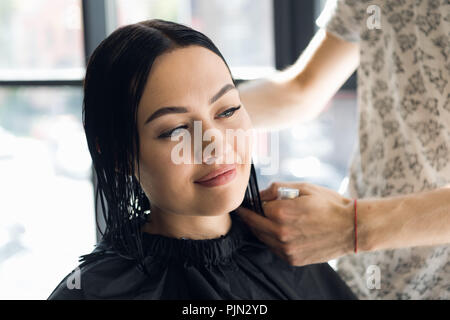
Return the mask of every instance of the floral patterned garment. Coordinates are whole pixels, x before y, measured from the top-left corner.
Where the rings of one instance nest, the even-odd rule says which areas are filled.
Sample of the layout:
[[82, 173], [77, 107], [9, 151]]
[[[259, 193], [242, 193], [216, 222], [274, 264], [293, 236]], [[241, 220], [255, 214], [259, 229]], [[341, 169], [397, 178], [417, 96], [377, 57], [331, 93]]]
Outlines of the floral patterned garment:
[[[349, 184], [346, 195], [353, 198], [384, 197], [419, 192], [437, 188], [450, 183], [450, 0], [381, 0], [375, 1], [357, 0], [329, 1], [316, 22], [318, 26], [343, 39], [352, 42], [360, 42], [360, 65], [357, 71], [358, 85], [359, 140], [355, 147], [349, 167]], [[347, 256], [338, 260], [337, 267], [339, 273], [360, 299], [450, 299], [450, 245], [442, 245], [380, 251]], [[370, 266], [376, 266], [380, 272], [380, 284], [378, 288], [368, 285]], [[379, 19], [379, 29], [374, 23], [375, 13]]]

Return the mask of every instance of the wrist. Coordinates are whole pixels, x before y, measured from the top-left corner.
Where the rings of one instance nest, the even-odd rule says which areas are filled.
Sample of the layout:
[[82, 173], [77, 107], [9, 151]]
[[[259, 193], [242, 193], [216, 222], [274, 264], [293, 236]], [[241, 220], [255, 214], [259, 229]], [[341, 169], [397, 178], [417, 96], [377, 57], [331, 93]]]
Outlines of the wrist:
[[355, 223], [354, 199], [350, 198], [343, 197], [342, 202], [343, 200], [343, 218], [346, 221], [345, 226], [346, 226], [345, 230], [346, 231], [342, 230], [342, 235], [345, 235], [343, 239], [342, 248], [342, 255], [349, 255], [355, 253], [355, 226], [354, 221]]
[[352, 231], [347, 233], [348, 234], [345, 248], [346, 254], [354, 254], [358, 252], [375, 251], [377, 241], [376, 236], [377, 234], [374, 229], [380, 223], [375, 214], [374, 213], [374, 205], [367, 200], [369, 199], [344, 198], [346, 216]]
[[389, 243], [389, 238], [396, 234], [396, 225], [393, 212], [386, 199], [361, 199], [357, 201], [358, 245], [358, 252], [365, 252], [388, 249], [387, 243]]

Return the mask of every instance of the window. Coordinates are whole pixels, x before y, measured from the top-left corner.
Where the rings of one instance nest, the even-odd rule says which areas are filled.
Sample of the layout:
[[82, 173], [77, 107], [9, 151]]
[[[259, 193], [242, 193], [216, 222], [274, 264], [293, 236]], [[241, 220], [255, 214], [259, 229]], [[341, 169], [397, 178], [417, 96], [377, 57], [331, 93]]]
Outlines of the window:
[[[290, 128], [277, 131], [279, 145], [278, 166], [279, 170], [273, 175], [264, 175], [257, 169], [259, 189], [267, 187], [272, 181], [302, 181], [320, 185], [343, 193], [346, 187], [347, 179], [347, 167], [350, 161], [356, 137], [357, 109], [355, 92], [349, 91], [341, 91], [330, 101], [323, 112], [315, 119], [309, 122], [295, 125]], [[269, 146], [274, 134], [266, 133], [264, 138]], [[261, 157], [269, 157], [263, 151]], [[265, 164], [261, 166], [262, 169], [270, 166]]]
[[[289, 128], [272, 133], [258, 134], [267, 145], [260, 149], [260, 168], [269, 168], [269, 165], [263, 164], [264, 160], [271, 157], [267, 154], [273, 139], [277, 134], [279, 146], [278, 163], [274, 166], [279, 168], [274, 175], [265, 175], [261, 170], [257, 170], [260, 190], [266, 187], [273, 181], [303, 181], [320, 185], [341, 192], [345, 191], [347, 180], [347, 167], [350, 161], [356, 138], [356, 93], [352, 88], [337, 93], [318, 117], [307, 123], [300, 123]], [[275, 34], [277, 41], [277, 60], [282, 68], [292, 64], [306, 47], [317, 29], [314, 23], [324, 7], [326, 1], [322, 0], [312, 2], [291, 0], [291, 1], [274, 2], [276, 11], [275, 20], [277, 27]]]
[[274, 56], [273, 25], [273, 5], [272, 0], [230, 0], [226, 1], [220, 0], [151, 0], [147, 1], [133, 0], [115, 0], [115, 6], [113, 18], [117, 22], [113, 24], [114, 28], [125, 24], [134, 23], [147, 19], [158, 18], [174, 21], [185, 24], [204, 33], [213, 40], [229, 64], [234, 77], [238, 79], [247, 79], [259, 77], [274, 71], [275, 60]]
[[78, 264], [78, 256], [91, 251], [95, 243], [94, 194], [91, 179], [91, 160], [87, 147], [81, 120], [82, 102], [82, 81], [85, 64], [81, 10], [81, 0], [37, 0], [33, 1], [1, 0], [0, 5], [0, 95], [0, 208], [1, 215], [0, 234], [0, 299], [46, 299], [62, 278]]
[[79, 0], [66, 0], [62, 1], [48, 0], [22, 1], [16, 0], [2, 0], [0, 4], [0, 55], [0, 80], [66, 79], [79, 79], [83, 78], [84, 62], [81, 10], [81, 4]]

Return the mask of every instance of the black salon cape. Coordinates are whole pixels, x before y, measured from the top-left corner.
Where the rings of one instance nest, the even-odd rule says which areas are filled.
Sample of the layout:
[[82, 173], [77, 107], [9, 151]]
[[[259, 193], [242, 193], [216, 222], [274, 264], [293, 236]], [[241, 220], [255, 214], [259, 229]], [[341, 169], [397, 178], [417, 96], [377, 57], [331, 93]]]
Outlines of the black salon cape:
[[[110, 250], [102, 239], [93, 252], [100, 252], [107, 248], [106, 254], [99, 255], [99, 259], [80, 264], [78, 272], [80, 281], [80, 288], [73, 287], [76, 283], [73, 279], [75, 273], [69, 273], [58, 285], [47, 299], [142, 299], [181, 300], [256, 299], [278, 300], [289, 299], [295, 300], [308, 299], [356, 299], [356, 297], [332, 268], [326, 263], [316, 264], [300, 267], [292, 266], [272, 252], [267, 246], [254, 236], [248, 227], [235, 212], [231, 212], [232, 226], [228, 233], [218, 238], [202, 240], [179, 239], [143, 232], [143, 243], [146, 257], [145, 262], [151, 276], [147, 276], [137, 268], [137, 262], [122, 257]], [[67, 288], [67, 280], [72, 283], [72, 289]]]

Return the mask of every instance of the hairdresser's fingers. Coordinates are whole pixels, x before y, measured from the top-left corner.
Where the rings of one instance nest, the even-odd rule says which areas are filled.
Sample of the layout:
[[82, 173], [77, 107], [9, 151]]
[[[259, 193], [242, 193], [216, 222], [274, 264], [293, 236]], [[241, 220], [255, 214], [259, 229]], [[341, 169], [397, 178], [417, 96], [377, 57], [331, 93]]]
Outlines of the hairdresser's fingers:
[[272, 221], [278, 224], [290, 224], [294, 222], [302, 212], [299, 212], [303, 198], [296, 198], [294, 199], [283, 199], [264, 202], [263, 206], [263, 210], [266, 217]]
[[268, 201], [275, 200], [277, 197], [277, 192], [274, 193], [270, 186], [269, 188], [265, 189], [260, 191], [260, 197], [261, 201]]
[[237, 211], [242, 220], [246, 223], [251, 227], [259, 231], [264, 232], [270, 234], [277, 235], [279, 231], [279, 226], [275, 223], [269, 219], [257, 213], [243, 207], [239, 207], [236, 211]]
[[303, 182], [272, 182], [270, 186], [266, 189], [260, 191], [260, 197], [262, 201], [268, 201], [277, 199], [278, 193], [278, 188], [281, 187], [287, 187], [291, 188], [298, 189], [300, 195], [308, 195], [312, 193], [312, 190], [315, 186], [309, 183]]

